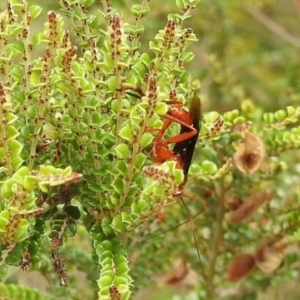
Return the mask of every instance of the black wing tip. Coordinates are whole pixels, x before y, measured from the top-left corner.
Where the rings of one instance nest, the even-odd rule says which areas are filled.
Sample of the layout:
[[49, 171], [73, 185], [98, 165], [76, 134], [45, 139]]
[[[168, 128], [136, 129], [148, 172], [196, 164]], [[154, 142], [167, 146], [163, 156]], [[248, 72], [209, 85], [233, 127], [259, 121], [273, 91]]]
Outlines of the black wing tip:
[[196, 128], [199, 132], [200, 126], [200, 124], [199, 124], [202, 117], [201, 114], [201, 101], [199, 95], [197, 91], [195, 91], [193, 97], [190, 102], [189, 108], [189, 112], [193, 119], [193, 124], [195, 129]]

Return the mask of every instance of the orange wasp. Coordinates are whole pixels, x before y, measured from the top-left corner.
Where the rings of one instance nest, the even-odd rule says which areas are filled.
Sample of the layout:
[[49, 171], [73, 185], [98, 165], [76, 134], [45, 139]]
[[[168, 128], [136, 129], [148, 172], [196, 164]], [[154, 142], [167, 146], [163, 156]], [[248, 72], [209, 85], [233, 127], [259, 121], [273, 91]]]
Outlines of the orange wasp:
[[[182, 169], [185, 177], [183, 182], [177, 189], [174, 196], [181, 196], [183, 192], [183, 189], [187, 181], [188, 173], [196, 144], [199, 134], [200, 129], [201, 109], [201, 103], [196, 91], [193, 97], [189, 104], [189, 112], [182, 107], [182, 103], [178, 101], [166, 101], [166, 103], [172, 105], [166, 114], [162, 116], [165, 120], [161, 129], [149, 129], [146, 131], [158, 131], [152, 150], [152, 156], [155, 163], [159, 165], [167, 161], [175, 161], [178, 169]], [[180, 124], [181, 129], [178, 135], [164, 140], [163, 138], [167, 130], [173, 122]], [[130, 89], [138, 93], [140, 97], [145, 95], [143, 91], [138, 87], [131, 87]], [[169, 144], [176, 144], [172, 150], [169, 148]], [[135, 97], [137, 96], [129, 92], [126, 92]]]
[[[174, 194], [174, 196], [181, 196], [183, 192], [183, 189], [187, 181], [188, 173], [197, 140], [199, 135], [201, 111], [201, 103], [199, 97], [195, 94], [190, 103], [189, 107], [189, 111], [185, 110], [180, 102], [166, 102], [176, 105], [171, 106], [168, 111], [163, 117], [165, 120], [162, 127], [159, 131], [158, 135], [156, 136], [152, 150], [152, 156], [156, 164], [161, 164], [167, 161], [175, 161], [177, 169], [182, 169], [184, 174], [184, 180], [177, 189]], [[176, 136], [167, 139], [163, 139], [165, 132], [173, 122], [180, 124], [181, 128], [180, 133]], [[172, 150], [168, 146], [173, 143], [176, 143]]]

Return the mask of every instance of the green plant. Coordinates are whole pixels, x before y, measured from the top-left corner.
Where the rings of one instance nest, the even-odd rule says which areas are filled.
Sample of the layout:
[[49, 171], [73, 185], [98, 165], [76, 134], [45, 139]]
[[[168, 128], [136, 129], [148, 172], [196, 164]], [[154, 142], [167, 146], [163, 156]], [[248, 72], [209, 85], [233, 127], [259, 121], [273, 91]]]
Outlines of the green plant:
[[[198, 40], [192, 30], [183, 26], [200, 0], [176, 1], [177, 13], [169, 14], [167, 23], [149, 44], [147, 51], [141, 51], [140, 39], [145, 30], [146, 18], [150, 10], [149, 0], [130, 8], [135, 21], [130, 24], [104, 0], [100, 9], [91, 1], [58, 1], [62, 14], [49, 10], [43, 30], [32, 33], [35, 23], [41, 17], [42, 9], [26, 0], [7, 2], [7, 8], [0, 13], [0, 58], [1, 142], [0, 146], [1, 168], [0, 238], [1, 244], [0, 275], [5, 276], [10, 265], [39, 270], [50, 284], [51, 299], [79, 299], [86, 297], [104, 299], [129, 299], [131, 292], [138, 290], [149, 283], [154, 274], [168, 272], [173, 261], [183, 256], [181, 267], [159, 280], [169, 285], [180, 270], [185, 274], [192, 270], [185, 262], [189, 261], [198, 274], [194, 295], [200, 299], [214, 299], [231, 284], [224, 281], [224, 277], [235, 278], [235, 269], [227, 276], [226, 267], [235, 255], [248, 251], [255, 254], [256, 263], [260, 268], [257, 247], [266, 238], [284, 241], [287, 246], [299, 239], [297, 214], [299, 191], [283, 180], [290, 159], [284, 152], [299, 148], [299, 107], [288, 106], [273, 113], [264, 113], [249, 100], [242, 101], [241, 108], [221, 114], [213, 111], [204, 113], [198, 148], [190, 173], [190, 182], [196, 183], [189, 209], [195, 214], [204, 212], [194, 220], [197, 229], [196, 238], [201, 255], [201, 262], [197, 258], [189, 229], [179, 226], [177, 235], [170, 233], [143, 241], [188, 217], [186, 211], [178, 205], [165, 209], [165, 221], [161, 222], [154, 217], [164, 204], [173, 201], [173, 191], [183, 180], [182, 171], [177, 169], [172, 161], [157, 167], [158, 177], [146, 171], [152, 166], [151, 151], [155, 135], [148, 128], [160, 128], [162, 124], [161, 116], [168, 111], [167, 100], [171, 99], [187, 103], [201, 86], [184, 66], [195, 57], [187, 47]], [[243, 222], [251, 214], [236, 207], [243, 201], [252, 201], [251, 215], [270, 197], [273, 201], [251, 222]], [[254, 288], [262, 278], [261, 273], [255, 273], [245, 285], [245, 293], [254, 296]], [[9, 291], [14, 289], [21, 294], [22, 288], [1, 285], [0, 296], [7, 297]], [[83, 289], [74, 268], [84, 272], [86, 276]], [[70, 285], [72, 289], [54, 289], [55, 284]], [[89, 237], [92, 245], [89, 253], [85, 252]], [[289, 190], [290, 203], [282, 203]], [[231, 216], [230, 207], [234, 207], [236, 216]], [[172, 127], [168, 135], [174, 134], [177, 129]], [[274, 193], [261, 194], [266, 188]], [[183, 275], [176, 279], [177, 283], [184, 279]], [[215, 58], [213, 66], [217, 66], [219, 61]], [[253, 121], [252, 126], [246, 125], [247, 121]], [[281, 223], [278, 230], [278, 217]]]

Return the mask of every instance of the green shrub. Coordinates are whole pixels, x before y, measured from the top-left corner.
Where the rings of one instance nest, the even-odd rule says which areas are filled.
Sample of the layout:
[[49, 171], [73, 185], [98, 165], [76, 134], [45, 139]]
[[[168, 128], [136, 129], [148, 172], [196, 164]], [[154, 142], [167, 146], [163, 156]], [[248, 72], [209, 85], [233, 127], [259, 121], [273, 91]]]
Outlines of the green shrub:
[[[234, 281], [247, 274], [255, 267], [274, 276], [268, 277], [257, 270], [243, 284], [244, 292], [230, 297], [255, 299], [257, 288], [267, 286], [280, 278], [294, 276], [292, 265], [297, 258], [293, 254], [284, 256], [285, 249], [298, 241], [298, 204], [297, 171], [290, 153], [300, 147], [299, 107], [288, 106], [273, 112], [265, 112], [248, 99], [243, 99], [241, 106], [222, 114], [214, 111], [204, 112], [199, 140], [189, 177], [189, 184], [192, 201], [188, 201], [188, 208], [178, 204], [162, 209], [165, 204], [174, 201], [174, 191], [183, 180], [182, 170], [176, 169], [174, 160], [157, 167], [158, 176], [151, 174], [153, 163], [151, 152], [157, 132], [148, 129], [160, 129], [171, 100], [188, 104], [198, 91], [200, 84], [185, 67], [194, 59], [194, 54], [188, 47], [197, 41], [196, 35], [185, 24], [200, 0], [176, 1], [175, 12], [169, 15], [165, 27], [158, 32], [145, 51], [141, 42], [151, 7], [148, 0], [130, 7], [135, 20], [128, 23], [121, 13], [103, 1], [101, 9], [91, 1], [58, 1], [62, 12], [48, 11], [44, 28], [35, 28], [43, 22], [42, 8], [25, 1], [11, 1], [0, 14], [0, 88], [1, 142], [0, 147], [1, 169], [0, 237], [1, 249], [0, 275], [5, 277], [10, 266], [19, 266], [23, 269], [38, 270], [49, 283], [47, 290], [49, 296], [39, 296], [36, 291], [8, 284], [0, 285], [0, 294], [5, 299], [49, 299], [96, 299], [129, 299], [130, 295], [148, 285], [159, 274], [158, 281], [169, 286], [174, 284], [194, 287], [188, 297], [198, 299], [213, 299], [219, 297]], [[193, 221], [195, 229], [194, 240], [189, 226], [179, 226], [163, 235], [159, 234], [191, 217], [197, 215]], [[175, 124], [167, 133], [169, 137], [176, 135], [178, 128]], [[275, 272], [284, 258], [285, 273]], [[216, 69], [219, 61], [216, 56], [210, 59]], [[194, 274], [194, 278], [183, 284], [187, 274]], [[172, 264], [178, 260], [180, 264], [171, 272]], [[155, 216], [162, 212], [163, 221]], [[58, 289], [57, 284], [71, 287]], [[214, 73], [215, 84], [220, 74]], [[201, 257], [195, 249], [195, 240]]]

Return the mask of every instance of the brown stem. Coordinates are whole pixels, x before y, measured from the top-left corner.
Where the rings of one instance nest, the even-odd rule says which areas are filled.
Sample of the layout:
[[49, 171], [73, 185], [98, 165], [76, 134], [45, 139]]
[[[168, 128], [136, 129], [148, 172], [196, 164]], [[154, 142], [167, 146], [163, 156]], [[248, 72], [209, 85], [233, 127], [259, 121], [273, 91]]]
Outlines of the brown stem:
[[300, 48], [300, 38], [294, 35], [289, 32], [283, 27], [277, 23], [272, 19], [258, 10], [253, 7], [247, 6], [246, 7], [247, 12], [251, 14], [254, 18], [262, 24], [266, 26], [271, 31], [282, 39], [296, 47]]

